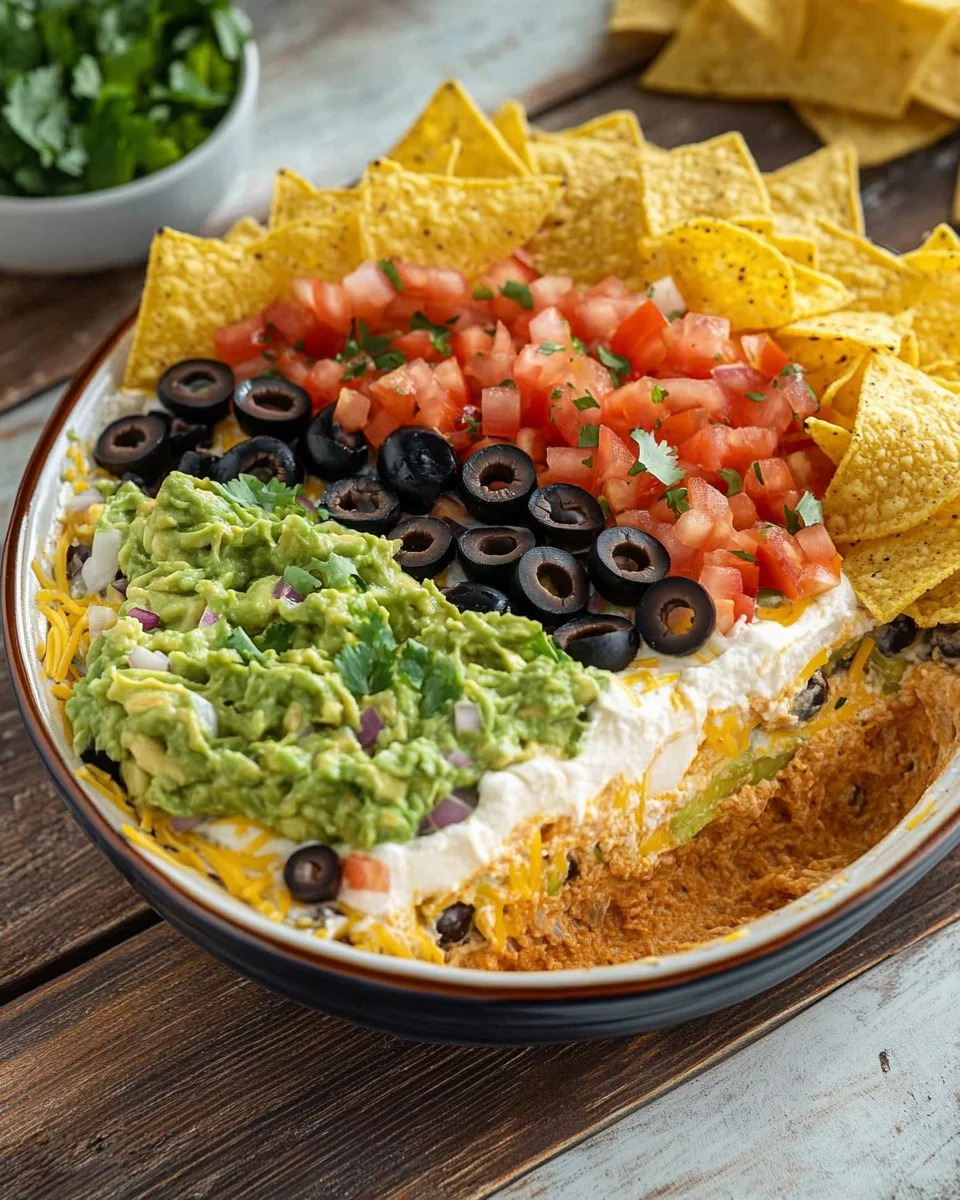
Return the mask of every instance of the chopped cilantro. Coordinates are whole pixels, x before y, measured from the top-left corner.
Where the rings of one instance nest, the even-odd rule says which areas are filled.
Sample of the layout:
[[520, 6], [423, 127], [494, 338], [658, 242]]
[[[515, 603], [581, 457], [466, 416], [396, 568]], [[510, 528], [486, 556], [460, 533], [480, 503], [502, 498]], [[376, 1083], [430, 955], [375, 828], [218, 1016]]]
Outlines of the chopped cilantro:
[[742, 478], [737, 470], [730, 468], [722, 468], [718, 470], [718, 475], [723, 479], [727, 486], [727, 498], [740, 494], [743, 490]]
[[598, 498], [598, 503], [605, 518], [610, 516], [610, 507], [608, 502], [602, 494]]
[[504, 378], [499, 382], [498, 387], [517, 388], [517, 385], [515, 381], [509, 378]]
[[619, 387], [624, 377], [632, 373], [632, 366], [629, 359], [606, 349], [602, 345], [597, 348], [597, 354], [600, 361], [611, 373], [615, 387]]
[[563, 351], [567, 348], [561, 344], [550, 341], [544, 341], [538, 348], [537, 353], [544, 356], [548, 356]]
[[262, 640], [265, 649], [273, 650], [279, 654], [289, 650], [292, 645], [295, 630], [293, 625], [280, 621], [275, 621], [265, 629]]
[[406, 361], [400, 350], [389, 350], [391, 338], [385, 335], [371, 335], [366, 321], [360, 319], [359, 323], [352, 323], [351, 330], [343, 351], [336, 356], [336, 361], [350, 363], [342, 378], [349, 379], [362, 377], [370, 367], [367, 359], [357, 357], [363, 354], [368, 355], [377, 369], [387, 371], [395, 369]]
[[314, 559], [310, 561], [310, 569], [321, 576], [324, 586], [334, 588], [342, 588], [350, 581], [362, 580], [355, 562], [352, 558], [334, 553], [330, 553], [326, 560]]
[[528, 285], [515, 280], [507, 280], [499, 289], [500, 294], [506, 298], [514, 301], [527, 311], [532, 310], [534, 306], [534, 301]]
[[652, 434], [639, 428], [632, 431], [630, 436], [639, 445], [639, 459], [629, 473], [634, 475], [647, 471], [668, 487], [678, 483], [683, 477], [683, 471], [677, 467], [677, 452], [668, 443], [658, 443]]
[[575, 336], [571, 340], [573, 349], [582, 354], [586, 354], [586, 347], [582, 340]]
[[753, 464], [753, 470], [756, 477], [761, 485], [765, 485], [765, 483], [759, 461], [755, 461]]
[[395, 263], [390, 259], [380, 259], [377, 264], [379, 268], [390, 281], [396, 292], [400, 293], [404, 291], [404, 286]]
[[423, 312], [418, 310], [411, 317], [410, 326], [411, 330], [426, 330], [430, 335], [431, 346], [439, 353], [448, 357], [451, 353], [449, 338], [451, 332], [447, 326], [433, 323]]
[[347, 368], [342, 377], [343, 380], [351, 380], [359, 378], [366, 374], [369, 365], [366, 359], [361, 357], [352, 361]]
[[400, 350], [396, 349], [392, 349], [377, 356], [374, 361], [375, 366], [379, 370], [387, 372], [392, 371], [405, 364], [406, 358]]
[[840, 696], [837, 700], [834, 706], [835, 710], [842, 708], [847, 702], [848, 698], [845, 696]]
[[602, 406], [588, 391], [582, 396], [573, 399], [573, 403], [576, 409], [581, 412], [592, 409], [598, 409]]
[[551, 393], [550, 398], [554, 400], [560, 399], [562, 395], [562, 388], [558, 386], [559, 387], [555, 387]]
[[421, 715], [426, 718], [435, 715], [448, 704], [458, 699], [462, 693], [462, 684], [455, 659], [448, 655], [437, 655], [431, 659], [424, 673], [421, 689]]
[[310, 572], [296, 565], [288, 565], [283, 572], [283, 581], [303, 598], [320, 588], [319, 583]]
[[494, 294], [491, 288], [485, 285], [477, 284], [472, 291], [472, 299], [479, 301], [488, 301], [494, 299]]
[[661, 499], [665, 500], [668, 506], [675, 515], [679, 517], [683, 513], [689, 510], [690, 506], [687, 500], [688, 488], [680, 486], [669, 487], [662, 495]]
[[582, 465], [583, 465], [589, 468], [592, 468], [594, 464], [594, 459], [592, 455], [582, 460]]
[[594, 425], [580, 426], [577, 444], [578, 448], [596, 448], [599, 444], [599, 437], [600, 431], [599, 426]]
[[756, 402], [764, 402], [767, 398], [765, 394], [761, 392], [745, 392], [744, 394], [747, 399]]
[[293, 345], [293, 348], [298, 352], [303, 352], [305, 347], [304, 341], [302, 338], [296, 340]]
[[401, 676], [405, 678], [410, 685], [419, 690], [423, 682], [430, 659], [430, 650], [415, 639], [410, 639], [404, 645], [398, 666], [398, 670]]
[[390, 685], [396, 656], [396, 643], [390, 627], [382, 617], [375, 613], [370, 615], [354, 629], [358, 642], [352, 646], [346, 646], [333, 658], [346, 685], [353, 695], [358, 698], [378, 693]]
[[749, 563], [755, 563], [755, 556], [747, 552], [740, 550], [733, 550], [729, 553]]
[[651, 402], [654, 404], [660, 404], [667, 398], [669, 394], [668, 390], [664, 388], [659, 384], [655, 384], [651, 391]]
[[231, 480], [226, 485], [218, 484], [214, 485], [221, 494], [249, 507], [259, 507], [269, 512], [294, 505], [302, 489], [299, 484], [289, 488], [273, 477], [266, 483], [253, 475], [241, 474], [237, 479]]
[[221, 644], [222, 648], [234, 650], [245, 662], [249, 662], [256, 658], [262, 658], [262, 652], [254, 643], [246, 632], [242, 628], [238, 627], [231, 630], [229, 634], [224, 637]]
[[796, 512], [803, 522], [806, 528], [823, 522], [823, 505], [809, 491], [805, 491], [797, 504]]
[[471, 415], [467, 415], [465, 411], [463, 415], [463, 420], [466, 430], [471, 436], [476, 437], [480, 432], [480, 424], [479, 420]]
[[526, 648], [533, 655], [546, 657], [558, 662], [562, 661], [567, 657], [559, 648], [551, 637], [542, 630], [527, 643]]

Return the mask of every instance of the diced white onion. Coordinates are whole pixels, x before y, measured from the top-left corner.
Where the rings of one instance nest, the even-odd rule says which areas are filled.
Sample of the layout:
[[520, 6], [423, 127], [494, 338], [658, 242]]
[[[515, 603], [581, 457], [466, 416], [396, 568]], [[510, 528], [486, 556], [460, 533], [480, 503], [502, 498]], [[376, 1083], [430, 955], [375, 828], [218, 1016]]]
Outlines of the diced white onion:
[[669, 317], [677, 315], [682, 315], [686, 312], [687, 306], [685, 301], [671, 276], [666, 276], [654, 282], [649, 289], [649, 296], [663, 315]]
[[454, 706], [454, 726], [457, 733], [476, 732], [482, 728], [482, 720], [480, 711], [476, 704], [470, 701], [457, 701]]
[[131, 667], [137, 669], [161, 671], [169, 671], [171, 666], [169, 657], [162, 652], [150, 650], [142, 646], [137, 646], [129, 653], [128, 662]]
[[81, 578], [89, 594], [102, 592], [117, 576], [119, 552], [123, 539], [123, 535], [120, 530], [102, 529], [94, 534], [91, 553], [81, 567]]
[[84, 510], [95, 504], [103, 504], [104, 498], [98, 490], [92, 488], [88, 488], [81, 492], [73, 495], [68, 498], [64, 506], [66, 511], [74, 512]]
[[88, 616], [88, 625], [91, 641], [95, 640], [101, 636], [105, 630], [111, 627], [116, 622], [116, 614], [114, 610], [108, 607], [100, 605], [90, 605], [87, 610]]
[[218, 718], [215, 706], [204, 697], [191, 691], [191, 698], [195, 708], [199, 722], [212, 739], [218, 736]]

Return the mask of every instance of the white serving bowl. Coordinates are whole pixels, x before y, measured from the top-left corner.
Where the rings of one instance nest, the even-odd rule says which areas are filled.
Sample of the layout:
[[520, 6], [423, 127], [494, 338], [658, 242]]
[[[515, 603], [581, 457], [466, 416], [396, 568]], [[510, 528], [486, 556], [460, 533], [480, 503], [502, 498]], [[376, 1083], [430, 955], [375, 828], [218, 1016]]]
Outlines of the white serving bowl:
[[160, 225], [194, 233], [223, 197], [244, 164], [249, 150], [259, 77], [259, 56], [252, 40], [245, 45], [236, 94], [223, 118], [203, 143], [174, 164], [127, 184], [74, 196], [29, 198], [0, 196], [0, 271], [39, 274], [85, 273], [134, 264], [146, 258], [152, 236]]

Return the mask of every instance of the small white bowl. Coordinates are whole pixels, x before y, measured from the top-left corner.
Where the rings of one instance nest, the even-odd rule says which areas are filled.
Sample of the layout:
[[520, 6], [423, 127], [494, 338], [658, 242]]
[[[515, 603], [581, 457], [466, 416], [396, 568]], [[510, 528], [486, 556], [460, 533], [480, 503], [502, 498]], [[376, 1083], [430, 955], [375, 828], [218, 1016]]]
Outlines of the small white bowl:
[[236, 94], [223, 118], [204, 142], [173, 165], [124, 185], [74, 196], [39, 198], [0, 197], [0, 271], [40, 274], [84, 273], [144, 262], [153, 234], [161, 224], [194, 233], [217, 205], [244, 164], [250, 146], [259, 75], [259, 57], [252, 40], [245, 45]]

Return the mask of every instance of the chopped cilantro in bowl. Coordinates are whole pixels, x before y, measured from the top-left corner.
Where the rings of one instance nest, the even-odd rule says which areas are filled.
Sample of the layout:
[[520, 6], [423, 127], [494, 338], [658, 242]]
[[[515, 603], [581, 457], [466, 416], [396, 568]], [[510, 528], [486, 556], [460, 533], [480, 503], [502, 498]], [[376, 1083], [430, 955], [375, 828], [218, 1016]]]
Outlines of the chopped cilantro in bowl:
[[119, 186], [173, 164], [202, 143], [226, 113], [237, 90], [243, 46], [249, 35], [248, 17], [225, 0], [0, 0], [0, 196], [67, 196]]

